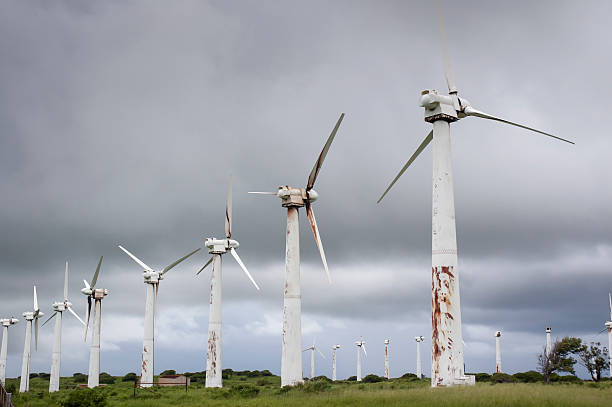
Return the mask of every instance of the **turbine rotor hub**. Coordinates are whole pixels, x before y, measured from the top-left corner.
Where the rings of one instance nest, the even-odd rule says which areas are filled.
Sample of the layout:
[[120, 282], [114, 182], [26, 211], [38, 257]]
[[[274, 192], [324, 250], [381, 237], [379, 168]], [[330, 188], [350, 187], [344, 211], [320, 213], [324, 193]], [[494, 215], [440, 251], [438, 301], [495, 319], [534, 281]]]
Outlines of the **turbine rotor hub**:
[[451, 96], [438, 94], [438, 90], [425, 90], [421, 92], [420, 102], [420, 106], [425, 108], [425, 121], [432, 123], [439, 120], [443, 120], [449, 122], [453, 122], [458, 120], [458, 116], [454, 106], [453, 99]]
[[206, 238], [205, 242], [205, 246], [209, 248], [209, 254], [224, 254], [229, 250], [233, 248], [234, 249], [239, 247], [239, 242], [235, 240], [231, 239], [217, 239], [213, 237], [209, 238]]
[[151, 270], [144, 270], [143, 273], [144, 283], [155, 284], [159, 282], [163, 277], [159, 272]]
[[282, 199], [282, 207], [301, 207], [305, 206], [308, 202], [312, 203], [318, 199], [319, 195], [313, 188], [309, 192], [304, 188], [293, 188], [289, 186], [282, 186], [278, 188], [277, 196]]

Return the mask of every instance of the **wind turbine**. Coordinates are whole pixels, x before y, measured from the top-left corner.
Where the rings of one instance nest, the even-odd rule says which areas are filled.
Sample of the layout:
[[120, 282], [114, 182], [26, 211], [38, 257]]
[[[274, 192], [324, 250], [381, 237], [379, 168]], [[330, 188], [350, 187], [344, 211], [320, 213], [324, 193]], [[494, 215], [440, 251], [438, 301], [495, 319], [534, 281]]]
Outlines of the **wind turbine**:
[[210, 279], [209, 318], [208, 337], [208, 345], [206, 357], [206, 387], [222, 387], [222, 255], [229, 251], [256, 289], [260, 289], [255, 281], [238, 255], [236, 250], [239, 246], [238, 241], [231, 239], [232, 219], [232, 178], [230, 174], [226, 201], [225, 218], [225, 239], [217, 239], [213, 237], [205, 239], [205, 246], [209, 248], [209, 253], [213, 255], [204, 266], [200, 269], [196, 275], [200, 274], [208, 265], [212, 263], [212, 267]]
[[99, 386], [100, 360], [100, 345], [101, 323], [101, 301], [108, 294], [108, 290], [103, 288], [95, 288], [102, 262], [103, 256], [101, 256], [90, 285], [86, 280], [83, 280], [85, 287], [81, 289], [81, 293], [87, 296], [88, 307], [85, 328], [85, 339], [86, 341], [90, 317], [92, 298], [94, 301], [94, 309], [92, 335], [90, 350], [90, 354], [88, 378], [88, 387], [91, 388]]
[[425, 108], [425, 121], [433, 124], [432, 129], [378, 200], [380, 202], [400, 177], [424, 149], [433, 141], [432, 258], [432, 368], [431, 383], [432, 387], [459, 384], [470, 384], [474, 382], [474, 376], [465, 376], [462, 340], [459, 286], [459, 276], [457, 266], [457, 248], [450, 137], [450, 124], [465, 117], [472, 116], [508, 124], [538, 133], [573, 144], [572, 142], [542, 131], [494, 116], [473, 108], [468, 100], [459, 97], [452, 73], [447, 49], [441, 8], [438, 3], [439, 16], [441, 28], [446, 79], [449, 95], [443, 95], [434, 90], [423, 90], [419, 105]]
[[318, 198], [318, 194], [313, 187], [326, 156], [344, 116], [342, 112], [309, 176], [306, 188], [293, 188], [289, 186], [280, 186], [277, 192], [248, 192], [257, 194], [276, 195], [282, 200], [281, 206], [287, 208], [286, 255], [286, 272], [284, 292], [281, 371], [281, 386], [294, 385], [303, 382], [302, 376], [301, 335], [301, 304], [299, 232], [298, 209], [305, 206], [315, 240], [329, 282], [331, 285], [331, 278], [317, 225], [311, 204]]
[[365, 347], [365, 342], [361, 337], [360, 341], [354, 342], [357, 346], [357, 373], [356, 378], [357, 382], [362, 380], [361, 374], [362, 376], [361, 369], [361, 350], [363, 350], [365, 358], [366, 356], [367, 358], [367, 353]]
[[310, 379], [313, 380], [315, 376], [315, 351], [319, 353], [321, 357], [325, 358], [324, 354], [316, 347], [316, 337], [315, 339], [314, 337], [312, 346], [308, 347], [302, 351], [305, 352], [309, 350], [311, 351], [311, 364]]
[[551, 351], [552, 347], [551, 342], [551, 327], [549, 326], [547, 326], [545, 330], [546, 334], [546, 354], [549, 355]]
[[387, 380], [388, 379], [390, 378], [389, 371], [389, 345], [390, 341], [389, 339], [385, 339], [384, 341], [385, 347], [385, 367], [384, 376]]
[[72, 308], [72, 304], [68, 300], [68, 262], [66, 262], [64, 285], [64, 301], [60, 302], [53, 302], [54, 313], [43, 323], [42, 327], [53, 318], [57, 316], [55, 323], [54, 334], [54, 338], [51, 369], [50, 376], [49, 392], [54, 392], [59, 390], [60, 378], [61, 348], [61, 336], [63, 312], [67, 310], [71, 313], [85, 326], [85, 323], [75, 312]]
[[424, 340], [424, 336], [417, 336], [414, 338], [416, 342], [417, 355], [416, 358], [416, 375], [418, 379], [422, 379], [421, 357], [420, 347], [420, 343]]
[[33, 305], [33, 311], [29, 312], [24, 312], [23, 315], [26, 320], [26, 329], [24, 349], [22, 363], [22, 367], [19, 393], [29, 391], [29, 380], [30, 368], [31, 350], [32, 328], [32, 324], [34, 320], [35, 340], [35, 350], [37, 350], [38, 338], [38, 319], [44, 315], [39, 309], [37, 297], [36, 286], [34, 286]]
[[332, 357], [332, 381], [336, 381], [337, 379], [336, 359], [336, 352], [340, 347], [339, 343], [335, 345], [333, 345], [332, 350], [333, 350]]
[[612, 378], [612, 294], [609, 293], [610, 315], [611, 320], [605, 323], [605, 326], [608, 332], [609, 346], [608, 348], [609, 352], [609, 360], [610, 364], [609, 371], [609, 377]]
[[496, 366], [495, 373], [502, 373], [501, 353], [500, 344], [501, 331], [496, 331], [495, 333], [496, 349]]
[[118, 247], [143, 268], [143, 276], [146, 287], [146, 293], [143, 346], [140, 385], [142, 387], [149, 387], [153, 386], [154, 376], [154, 331], [156, 303], [159, 285], [159, 281], [163, 278], [164, 274], [201, 249], [198, 248], [165, 267], [160, 271], [155, 271], [126, 249], [120, 245]]
[[0, 350], [0, 382], [3, 386], [5, 385], [6, 371], [7, 354], [8, 338], [8, 328], [14, 324], [18, 323], [18, 319], [12, 317], [10, 318], [0, 319], [3, 329], [2, 344]]

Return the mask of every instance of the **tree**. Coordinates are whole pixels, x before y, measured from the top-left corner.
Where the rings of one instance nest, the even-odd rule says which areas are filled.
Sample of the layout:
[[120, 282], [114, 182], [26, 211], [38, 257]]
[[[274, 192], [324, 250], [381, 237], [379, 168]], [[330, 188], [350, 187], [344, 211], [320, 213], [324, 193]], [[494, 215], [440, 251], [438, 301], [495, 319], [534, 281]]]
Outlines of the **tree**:
[[549, 353], [546, 352], [546, 348], [544, 348], [542, 353], [538, 355], [538, 367], [545, 379], [546, 383], [549, 383], [551, 374], [555, 372], [567, 372], [573, 374], [575, 374], [574, 366], [577, 362], [572, 356], [580, 351], [582, 344], [581, 338], [565, 337], [562, 339], [554, 342]]
[[583, 344], [578, 351], [579, 363], [586, 368], [594, 381], [600, 381], [602, 372], [610, 368], [610, 364], [608, 360], [608, 349], [599, 342], [591, 342], [590, 345]]

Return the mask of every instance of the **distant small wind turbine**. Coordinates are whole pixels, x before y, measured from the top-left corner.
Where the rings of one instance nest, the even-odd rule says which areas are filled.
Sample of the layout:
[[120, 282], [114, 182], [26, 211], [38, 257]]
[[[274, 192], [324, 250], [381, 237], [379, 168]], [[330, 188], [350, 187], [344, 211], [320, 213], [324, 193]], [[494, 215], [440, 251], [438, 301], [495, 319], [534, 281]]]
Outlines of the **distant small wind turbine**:
[[44, 315], [39, 309], [37, 297], [36, 286], [34, 286], [33, 305], [33, 311], [29, 312], [24, 312], [23, 315], [26, 320], [26, 329], [24, 349], [20, 382], [20, 387], [19, 391], [20, 393], [29, 391], [29, 382], [31, 353], [32, 323], [34, 320], [35, 340], [35, 350], [37, 350], [38, 338], [38, 319]]
[[546, 334], [546, 354], [549, 356], [552, 348], [551, 341], [551, 327], [549, 326], [547, 326], [545, 330]]
[[336, 352], [340, 347], [339, 343], [335, 345], [333, 345], [332, 349], [333, 353], [332, 354], [332, 381], [336, 381], [337, 379], [336, 359]]
[[212, 267], [210, 279], [209, 318], [208, 333], [208, 344], [206, 358], [206, 387], [222, 387], [222, 257], [228, 250], [257, 290], [259, 290], [259, 287], [238, 255], [236, 250], [239, 246], [238, 241], [231, 239], [232, 233], [232, 178], [230, 174], [226, 202], [225, 217], [225, 239], [207, 238], [205, 244], [212, 256], [204, 266], [198, 271], [196, 275], [200, 274], [208, 265], [212, 263]]
[[315, 351], [319, 353], [321, 357], [325, 359], [325, 357], [323, 353], [316, 347], [316, 337], [315, 339], [314, 337], [312, 346], [308, 347], [302, 351], [305, 352], [309, 350], [311, 351], [311, 363], [310, 380], [314, 379], [315, 375]]
[[64, 300], [61, 302], [53, 302], [54, 313], [43, 323], [42, 327], [53, 318], [57, 316], [55, 323], [53, 348], [51, 370], [50, 375], [49, 392], [59, 391], [60, 379], [61, 349], [61, 342], [62, 322], [63, 312], [67, 310], [71, 313], [85, 326], [85, 323], [75, 312], [72, 308], [72, 303], [69, 302], [68, 297], [68, 262], [66, 262], [64, 285]]
[[87, 296], [88, 305], [86, 315], [85, 333], [84, 338], [86, 342], [91, 311], [92, 299], [94, 300], [94, 309], [92, 335], [90, 349], [90, 353], [88, 377], [88, 387], [91, 388], [99, 386], [100, 362], [100, 346], [101, 324], [101, 301], [108, 294], [108, 290], [103, 288], [95, 288], [102, 262], [104, 256], [101, 256], [90, 285], [86, 280], [83, 280], [85, 286], [81, 289], [81, 293]]
[[384, 341], [385, 349], [385, 367], [384, 376], [387, 380], [388, 379], [390, 378], [389, 367], [389, 345], [390, 341], [389, 339], [385, 339]]
[[7, 354], [8, 340], [8, 328], [14, 324], [18, 323], [18, 319], [12, 317], [10, 318], [0, 319], [3, 329], [2, 344], [0, 350], [0, 383], [5, 387], [6, 371]]
[[439, 94], [437, 90], [425, 90], [421, 92], [420, 104], [425, 110], [425, 121], [432, 124], [433, 128], [422, 142], [378, 200], [379, 203], [407, 169], [433, 140], [433, 187], [432, 210], [432, 366], [431, 387], [474, 383], [474, 376], [465, 375], [464, 353], [462, 343], [461, 313], [456, 231], [450, 133], [450, 124], [466, 117], [471, 116], [500, 122], [538, 133], [562, 141], [573, 144], [573, 142], [536, 129], [488, 114], [473, 108], [468, 100], [459, 97], [450, 64], [441, 7], [438, 1], [438, 10], [441, 29], [446, 80], [448, 88], [448, 95]]
[[501, 351], [500, 347], [500, 343], [501, 331], [496, 331], [495, 333], [496, 349], [496, 365], [495, 372], [498, 373], [502, 373]]
[[199, 248], [178, 259], [161, 270], [157, 271], [150, 267], [126, 249], [120, 245], [118, 247], [143, 268], [143, 276], [146, 287], [146, 294], [144, 326], [143, 344], [140, 387], [152, 387], [154, 379], [154, 346], [156, 302], [160, 281], [167, 272], [192, 255], [199, 251]]
[[420, 347], [420, 343], [424, 340], [424, 336], [417, 336], [414, 338], [416, 342], [416, 348], [417, 352], [416, 357], [416, 376], [420, 379], [422, 379], [421, 357]]
[[306, 188], [293, 188], [289, 186], [280, 186], [277, 192], [248, 192], [253, 194], [276, 195], [282, 200], [281, 206], [287, 208], [286, 251], [286, 273], [284, 289], [281, 371], [281, 386], [292, 386], [302, 382], [301, 327], [301, 302], [299, 230], [298, 209], [305, 206], [315, 240], [329, 282], [331, 285], [331, 278], [312, 206], [319, 196], [313, 188], [319, 172], [344, 116], [342, 113], [330, 135], [309, 176]]
[[361, 337], [360, 341], [354, 342], [357, 346], [357, 373], [356, 378], [357, 382], [362, 380], [361, 357], [361, 350], [363, 350], [365, 358], [366, 356], [367, 358], [367, 353], [365, 347], [365, 342]]
[[609, 345], [608, 349], [609, 355], [609, 361], [610, 365], [609, 370], [609, 377], [612, 378], [612, 294], [609, 293], [610, 316], [611, 320], [605, 323], [605, 325], [608, 332]]

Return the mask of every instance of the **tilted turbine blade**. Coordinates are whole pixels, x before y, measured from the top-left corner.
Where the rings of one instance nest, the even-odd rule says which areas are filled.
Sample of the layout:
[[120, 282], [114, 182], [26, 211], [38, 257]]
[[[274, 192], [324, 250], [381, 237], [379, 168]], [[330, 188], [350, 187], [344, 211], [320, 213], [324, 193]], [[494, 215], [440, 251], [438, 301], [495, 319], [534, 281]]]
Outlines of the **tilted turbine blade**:
[[253, 194], [268, 195], [277, 195], [277, 192], [267, 192], [255, 191], [251, 191], [247, 193], [249, 194]]
[[67, 310], [72, 314], [85, 326], [85, 323], [71, 307], [67, 307]]
[[608, 328], [605, 328], [599, 332], [598, 335], [606, 331], [607, 331]]
[[207, 262], [196, 274], [196, 276], [200, 274], [213, 260], [214, 257], [211, 257]]
[[451, 66], [445, 24], [442, 7], [440, 0], [437, 0], [437, 8], [440, 30], [440, 34], [442, 47], [443, 57], [445, 76], [449, 93], [453, 100], [455, 110], [460, 110], [460, 102], [457, 95], [458, 90], [455, 84], [454, 77]]
[[39, 318], [37, 317], [36, 316], [34, 320], [35, 336], [35, 351], [37, 351], [38, 340], [39, 324]]
[[325, 355], [317, 348], [314, 349], [322, 356], [320, 357], [324, 357], [322, 358], [326, 359]]
[[464, 112], [466, 116], [473, 116], [482, 118], [496, 121], [508, 124], [528, 130], [548, 136], [571, 144], [575, 144], [573, 141], [567, 140], [539, 130], [513, 122], [500, 118], [493, 116], [475, 109], [470, 106], [464, 107]]
[[311, 348], [307, 348], [302, 351], [303, 352], [307, 352], [305, 351], [311, 350]]
[[174, 262], [167, 266], [162, 269], [161, 274], [162, 275], [164, 274], [177, 265], [200, 250], [202, 249], [200, 248], [197, 249], [180, 258]]
[[307, 186], [307, 191], [313, 188], [315, 182], [324, 160], [332, 143], [335, 136], [342, 121], [344, 117], [344, 113], [342, 113], [339, 118], [331, 133], [312, 170], [309, 176]]
[[242, 262], [235, 249], [233, 247], [229, 250], [234, 258], [251, 281], [257, 290], [261, 290], [257, 284], [247, 269], [243, 262]]
[[316, 222], [315, 216], [312, 207], [313, 206], [306, 201], [306, 208], [307, 214], [318, 250], [320, 254], [321, 260], [322, 260], [329, 284], [332, 283], [323, 247], [318, 228]]
[[146, 271], [153, 271], [153, 269], [147, 265], [126, 249], [120, 245], [117, 246], [123, 251], [130, 257]]
[[92, 280], [91, 283], [91, 288], [95, 287], [100, 270], [102, 261], [103, 260], [103, 256], [101, 256]]
[[33, 293], [33, 310], [36, 315], [38, 310], [39, 311], [37, 296], [36, 286], [34, 286]]
[[56, 316], [57, 312], [56, 310], [41, 326], [42, 327], [53, 318]]
[[86, 317], [86, 321], [84, 333], [84, 340], [86, 343], [88, 327], [90, 319], [91, 309], [91, 296], [88, 296], [87, 299], [88, 305], [87, 303]]
[[64, 300], [67, 301], [68, 297], [68, 261], [66, 261], [65, 273], [64, 290]]
[[367, 357], [367, 352], [365, 346], [365, 344], [364, 344], [361, 346], [365, 356]]
[[225, 228], [226, 238], [230, 239], [231, 235], [232, 210], [232, 175], [230, 174], [229, 182], [228, 187], [226, 203], [225, 218]]
[[378, 200], [377, 203], [380, 203], [381, 201], [396, 182], [403, 174], [406, 170], [419, 155], [427, 146], [432, 140], [433, 136], [433, 129], [426, 137], [404, 166], [402, 168], [398, 174], [384, 192]]
[[85, 286], [86, 287], [84, 288], [91, 289], [91, 287], [87, 281], [85, 280], [83, 280]]

